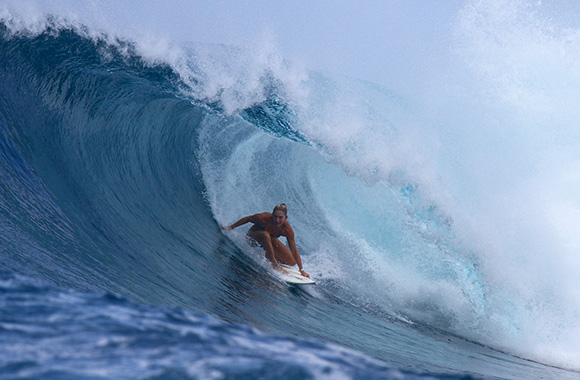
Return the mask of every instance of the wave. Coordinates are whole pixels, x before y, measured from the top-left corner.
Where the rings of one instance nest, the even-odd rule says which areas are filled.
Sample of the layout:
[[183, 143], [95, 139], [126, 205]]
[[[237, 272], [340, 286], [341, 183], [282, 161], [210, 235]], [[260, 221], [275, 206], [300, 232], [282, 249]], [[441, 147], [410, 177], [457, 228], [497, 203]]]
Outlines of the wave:
[[[459, 133], [447, 137], [419, 106], [397, 93], [369, 83], [299, 70], [273, 52], [262, 54], [224, 46], [151, 47], [53, 19], [37, 31], [20, 30], [5, 19], [0, 31], [0, 132], [2, 181], [0, 185], [1, 267], [61, 286], [119, 294], [136, 302], [160, 306], [175, 305], [208, 313], [228, 322], [249, 324], [269, 333], [304, 334], [364, 351], [393, 365], [413, 367], [417, 353], [407, 360], [395, 354], [405, 343], [384, 348], [385, 336], [369, 337], [365, 331], [380, 332], [396, 342], [411, 337], [431, 342], [435, 336], [461, 337], [466, 345], [491, 347], [522, 356], [574, 366], [564, 352], [575, 344], [557, 345], [575, 313], [572, 306], [558, 319], [552, 310], [570, 297], [556, 293], [562, 288], [538, 286], [525, 293], [517, 280], [529, 285], [534, 276], [522, 276], [517, 266], [522, 255], [511, 256], [514, 276], [495, 266], [498, 246], [483, 238], [488, 227], [474, 230], [468, 214], [485, 215], [468, 201], [470, 172], [450, 185], [448, 174], [464, 156], [446, 145], [465, 143]], [[242, 230], [224, 236], [218, 226], [285, 201], [306, 267], [321, 284], [313, 292], [289, 292], [269, 270], [261, 254], [245, 246]], [[466, 350], [445, 366], [446, 371], [461, 371], [461, 360], [473, 351]], [[442, 362], [435, 357], [422, 367], [435, 371]], [[537, 332], [537, 325], [548, 325], [549, 337]], [[541, 354], [546, 345], [559, 352], [553, 356]], [[441, 352], [454, 352], [454, 347], [441, 344]], [[480, 187], [484, 203], [491, 202]], [[339, 329], [346, 322], [353, 328]]]

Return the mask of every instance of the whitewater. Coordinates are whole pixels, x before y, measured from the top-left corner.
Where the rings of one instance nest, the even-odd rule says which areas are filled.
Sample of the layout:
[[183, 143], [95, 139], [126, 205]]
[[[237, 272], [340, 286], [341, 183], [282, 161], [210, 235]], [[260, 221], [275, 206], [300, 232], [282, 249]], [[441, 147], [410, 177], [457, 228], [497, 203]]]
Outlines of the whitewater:
[[[121, 33], [81, 12], [72, 16], [65, 7], [36, 13], [20, 3], [0, 3], [0, 373], [2, 378], [109, 379], [349, 378], [436, 379], [574, 379], [580, 377], [580, 274], [579, 132], [580, 30], [557, 16], [544, 14], [540, 3], [471, 0], [455, 15], [449, 45], [437, 52], [441, 66], [430, 67], [420, 82], [393, 88], [349, 76], [316, 70], [288, 59], [270, 37], [244, 47]], [[246, 215], [266, 211], [284, 201], [306, 270], [318, 281], [316, 287], [289, 287], [272, 270], [260, 251], [246, 244], [243, 227], [227, 233], [219, 229]]]

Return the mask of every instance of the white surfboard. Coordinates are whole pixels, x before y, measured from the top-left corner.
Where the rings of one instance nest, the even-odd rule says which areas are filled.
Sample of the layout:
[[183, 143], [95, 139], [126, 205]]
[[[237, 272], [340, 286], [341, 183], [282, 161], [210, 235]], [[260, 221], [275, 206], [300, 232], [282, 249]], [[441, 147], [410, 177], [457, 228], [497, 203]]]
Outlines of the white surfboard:
[[315, 284], [315, 281], [310, 278], [301, 275], [299, 271], [293, 267], [287, 265], [281, 264], [281, 265], [289, 274], [281, 274], [282, 279], [286, 282], [290, 284], [306, 285], [307, 284]]

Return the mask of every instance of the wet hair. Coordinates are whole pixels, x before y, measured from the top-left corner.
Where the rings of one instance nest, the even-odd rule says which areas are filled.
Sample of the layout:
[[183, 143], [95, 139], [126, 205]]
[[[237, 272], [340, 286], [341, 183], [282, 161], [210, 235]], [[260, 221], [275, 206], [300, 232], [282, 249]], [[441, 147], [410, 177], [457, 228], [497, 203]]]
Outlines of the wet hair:
[[275, 206], [272, 213], [274, 213], [279, 210], [280, 211], [284, 212], [285, 215], [287, 215], [287, 206], [283, 203], [280, 204]]

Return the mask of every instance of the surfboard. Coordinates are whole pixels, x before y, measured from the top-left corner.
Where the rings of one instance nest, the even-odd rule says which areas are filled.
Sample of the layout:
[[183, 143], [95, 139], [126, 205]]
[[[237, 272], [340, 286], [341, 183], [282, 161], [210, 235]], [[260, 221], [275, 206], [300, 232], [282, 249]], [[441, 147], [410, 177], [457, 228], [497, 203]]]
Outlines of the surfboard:
[[282, 279], [286, 282], [290, 284], [303, 285], [312, 284], [316, 284], [315, 281], [310, 278], [302, 276], [298, 270], [293, 267], [287, 265], [281, 264], [281, 265], [289, 274], [281, 274]]

